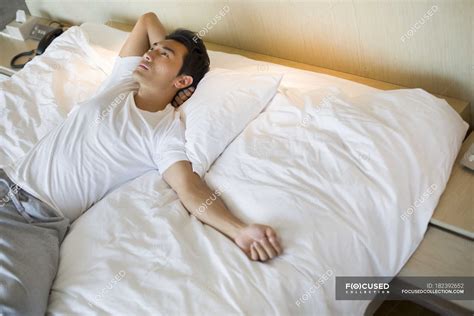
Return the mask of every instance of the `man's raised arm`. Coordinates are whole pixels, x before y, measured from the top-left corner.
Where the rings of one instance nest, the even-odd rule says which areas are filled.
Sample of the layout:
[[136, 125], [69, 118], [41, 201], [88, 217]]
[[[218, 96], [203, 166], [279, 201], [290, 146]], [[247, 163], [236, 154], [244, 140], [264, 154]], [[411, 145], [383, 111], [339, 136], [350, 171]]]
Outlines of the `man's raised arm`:
[[123, 57], [130, 56], [141, 56], [150, 48], [153, 43], [158, 42], [164, 39], [167, 33], [164, 27], [155, 13], [151, 12], [141, 15], [120, 51], [119, 56]]
[[199, 207], [207, 200], [211, 197], [213, 193], [197, 174], [193, 173], [191, 163], [187, 161], [179, 161], [168, 168], [163, 175], [164, 180], [173, 188], [187, 210], [201, 221], [213, 227], [228, 237], [236, 243], [238, 247], [242, 249], [250, 259], [255, 260], [265, 261], [281, 254], [282, 250], [275, 232], [271, 227], [265, 225], [255, 224], [248, 225], [244, 223], [236, 217], [227, 209], [222, 200], [218, 196], [203, 212], [199, 211]]

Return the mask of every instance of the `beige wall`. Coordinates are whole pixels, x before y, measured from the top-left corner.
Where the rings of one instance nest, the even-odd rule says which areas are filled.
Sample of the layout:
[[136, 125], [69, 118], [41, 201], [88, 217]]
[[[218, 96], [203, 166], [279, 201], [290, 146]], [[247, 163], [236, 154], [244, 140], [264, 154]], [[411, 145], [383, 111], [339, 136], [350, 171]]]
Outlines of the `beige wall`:
[[[173, 1], [139, 0], [110, 0], [106, 1], [74, 0], [51, 1], [45, 0], [26, 0], [32, 14], [62, 19], [77, 23], [87, 21], [104, 22], [111, 20], [132, 23], [144, 12], [153, 11], [159, 15], [167, 28], [185, 27], [205, 34], [204, 39], [208, 41], [345, 72], [410, 87], [420, 87], [432, 92], [471, 101], [471, 118], [474, 118], [474, 52], [473, 47], [474, 37], [473, 26], [474, 0], [414, 1], [395, 0], [389, 1], [348, 0], [344, 1], [314, 1], [292, 0], [258, 1], [232, 0], [228, 1], [210, 0], [185, 0]], [[206, 25], [210, 27], [210, 31], [205, 31]], [[225, 16], [216, 17], [220, 13]]]

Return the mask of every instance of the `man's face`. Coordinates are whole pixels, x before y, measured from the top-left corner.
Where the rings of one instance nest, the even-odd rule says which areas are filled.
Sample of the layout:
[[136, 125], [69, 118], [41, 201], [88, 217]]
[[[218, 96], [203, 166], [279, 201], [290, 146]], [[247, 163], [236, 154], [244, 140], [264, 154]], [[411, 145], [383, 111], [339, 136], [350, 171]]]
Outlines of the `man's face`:
[[134, 70], [133, 75], [135, 79], [141, 86], [162, 89], [170, 89], [178, 80], [177, 75], [183, 64], [183, 59], [187, 52], [187, 48], [182, 44], [173, 40], [163, 40], [152, 45], [151, 49], [144, 54], [142, 61], [138, 67]]

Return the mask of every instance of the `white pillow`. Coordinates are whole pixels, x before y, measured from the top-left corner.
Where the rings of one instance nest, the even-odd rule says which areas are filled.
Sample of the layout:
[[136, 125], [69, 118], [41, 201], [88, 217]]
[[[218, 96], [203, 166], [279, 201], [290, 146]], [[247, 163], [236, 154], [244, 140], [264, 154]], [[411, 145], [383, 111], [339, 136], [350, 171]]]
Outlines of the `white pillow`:
[[185, 132], [186, 152], [193, 166], [193, 170], [202, 177], [209, 169], [212, 164], [224, 150], [227, 146], [265, 107], [276, 93], [283, 74], [269, 73], [256, 73], [240, 72], [219, 68], [209, 71], [198, 85], [192, 97], [180, 107], [181, 114], [186, 126]]
[[100, 47], [108, 50], [113, 51], [118, 53], [123, 45], [127, 38], [130, 33], [125, 31], [122, 31], [112, 27], [102, 24], [91, 22], [86, 22], [81, 24], [80, 28], [83, 30], [91, 46]]

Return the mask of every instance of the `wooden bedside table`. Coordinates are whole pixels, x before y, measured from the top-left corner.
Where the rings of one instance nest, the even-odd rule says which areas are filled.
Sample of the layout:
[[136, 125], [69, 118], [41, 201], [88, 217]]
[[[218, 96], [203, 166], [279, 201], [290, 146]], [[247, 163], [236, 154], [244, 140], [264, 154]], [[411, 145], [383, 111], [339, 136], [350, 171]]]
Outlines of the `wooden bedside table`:
[[13, 57], [19, 53], [29, 51], [36, 48], [39, 42], [35, 40], [29, 39], [25, 41], [17, 40], [6, 36], [0, 33], [0, 48], [1, 46], [0, 55], [0, 72], [6, 74], [10, 76], [19, 70], [10, 68], [10, 62]]
[[[456, 160], [449, 180], [445, 189], [435, 210], [423, 240], [410, 259], [394, 279], [396, 282], [398, 277], [413, 276], [445, 276], [474, 277], [474, 271], [474, 189], [474, 172], [462, 166], [459, 162], [469, 147], [474, 141], [474, 133], [471, 133], [464, 142]], [[447, 300], [434, 295], [428, 299], [414, 301], [416, 303], [441, 314], [452, 315], [472, 315], [474, 311], [474, 301], [460, 300]]]
[[441, 197], [437, 207], [435, 210], [430, 223], [434, 225], [474, 240], [474, 171], [462, 166], [459, 162], [462, 158], [467, 150], [474, 142], [474, 133], [471, 133], [464, 142], [452, 170], [451, 176], [444, 192]]
[[[394, 279], [396, 281], [398, 277], [415, 276], [444, 276], [461, 277], [474, 276], [474, 242], [468, 239], [430, 225], [429, 226], [423, 240], [415, 252], [399, 273]], [[443, 315], [472, 315], [474, 311], [474, 301], [464, 300], [447, 300], [433, 294], [429, 299], [417, 300], [414, 302]]]

